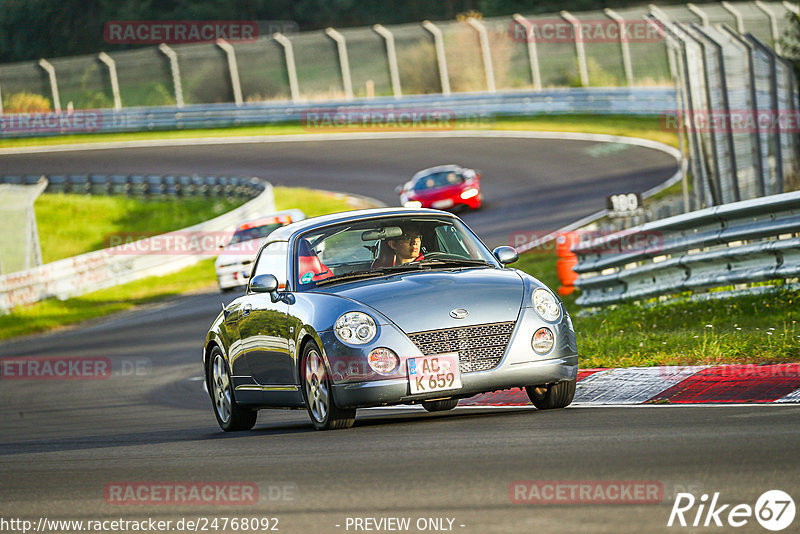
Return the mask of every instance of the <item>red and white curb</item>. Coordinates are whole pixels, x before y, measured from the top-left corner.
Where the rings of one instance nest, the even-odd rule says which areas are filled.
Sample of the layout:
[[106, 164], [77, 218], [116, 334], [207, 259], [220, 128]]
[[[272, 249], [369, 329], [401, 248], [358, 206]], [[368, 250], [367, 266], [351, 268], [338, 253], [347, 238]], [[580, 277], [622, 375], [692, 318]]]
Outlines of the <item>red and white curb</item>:
[[[743, 365], [640, 367], [605, 369], [587, 369], [579, 371], [574, 404], [579, 405], [699, 404], [768, 403], [800, 403], [800, 363], [757, 365], [753, 364]], [[480, 395], [460, 401], [459, 406], [525, 406], [531, 404], [524, 390], [514, 389]]]

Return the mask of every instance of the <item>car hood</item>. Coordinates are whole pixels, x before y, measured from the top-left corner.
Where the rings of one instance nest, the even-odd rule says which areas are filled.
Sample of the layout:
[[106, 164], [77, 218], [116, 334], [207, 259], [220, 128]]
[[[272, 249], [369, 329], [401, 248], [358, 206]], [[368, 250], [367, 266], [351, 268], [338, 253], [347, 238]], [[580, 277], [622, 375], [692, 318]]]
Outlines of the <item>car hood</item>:
[[[521, 278], [515, 271], [490, 268], [469, 268], [471, 269], [420, 271], [407, 272], [380, 278], [322, 287], [321, 291], [334, 294], [360, 302], [377, 310], [407, 333], [499, 322], [516, 321], [523, 300], [524, 284]], [[468, 315], [460, 319], [453, 318], [449, 312], [457, 309], [467, 310]]]

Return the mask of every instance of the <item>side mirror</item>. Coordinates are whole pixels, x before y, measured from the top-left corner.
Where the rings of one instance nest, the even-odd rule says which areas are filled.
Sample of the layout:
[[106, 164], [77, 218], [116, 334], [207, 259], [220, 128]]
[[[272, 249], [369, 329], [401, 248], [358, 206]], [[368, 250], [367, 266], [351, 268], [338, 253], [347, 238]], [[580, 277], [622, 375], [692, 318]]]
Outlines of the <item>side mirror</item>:
[[501, 246], [493, 249], [493, 255], [501, 264], [506, 265], [516, 262], [519, 258], [517, 251], [513, 247], [507, 246]]
[[250, 291], [254, 293], [269, 293], [274, 298], [276, 295], [278, 287], [278, 282], [276, 277], [271, 274], [264, 274], [253, 277], [250, 281], [249, 286]]
[[399, 195], [400, 194], [404, 191], [404, 187], [401, 185], [400, 185], [395, 188], [395, 193]]

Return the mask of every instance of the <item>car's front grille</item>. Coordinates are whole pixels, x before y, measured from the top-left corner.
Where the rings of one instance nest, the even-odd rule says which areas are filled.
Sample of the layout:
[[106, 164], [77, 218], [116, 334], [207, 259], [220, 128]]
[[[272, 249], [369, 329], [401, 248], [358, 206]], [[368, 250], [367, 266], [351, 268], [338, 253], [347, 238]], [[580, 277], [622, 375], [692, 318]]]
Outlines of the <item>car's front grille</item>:
[[411, 333], [407, 335], [424, 355], [430, 355], [451, 352], [458, 352], [460, 361], [460, 372], [464, 373], [487, 370], [495, 367], [500, 363], [511, 337], [515, 325], [514, 321], [448, 329], [436, 330]]

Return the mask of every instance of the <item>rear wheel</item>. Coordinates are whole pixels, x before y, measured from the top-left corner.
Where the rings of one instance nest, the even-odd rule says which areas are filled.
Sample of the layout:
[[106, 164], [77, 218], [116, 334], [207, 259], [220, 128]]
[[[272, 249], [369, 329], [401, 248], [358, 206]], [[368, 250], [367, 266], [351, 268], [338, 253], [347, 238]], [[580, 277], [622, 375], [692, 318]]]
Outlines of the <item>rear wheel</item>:
[[214, 408], [214, 413], [220, 427], [225, 431], [249, 430], [254, 426], [257, 418], [257, 411], [244, 408], [238, 405], [233, 394], [233, 386], [227, 364], [219, 348], [215, 347], [212, 351], [209, 360], [208, 378], [209, 392]]
[[423, 408], [429, 412], [447, 411], [455, 408], [458, 404], [458, 399], [441, 399], [443, 400], [427, 401], [422, 401]]
[[336, 406], [332, 393], [332, 384], [323, 359], [319, 349], [315, 342], [311, 341], [304, 348], [300, 369], [301, 373], [304, 398], [312, 424], [318, 430], [326, 430], [350, 428], [354, 424], [356, 409], [342, 409]]
[[538, 386], [528, 386], [525, 388], [528, 396], [532, 403], [536, 408], [541, 410], [563, 408], [567, 406], [573, 401], [576, 388], [576, 379], [564, 381], [553, 384]]

